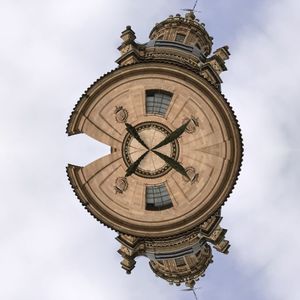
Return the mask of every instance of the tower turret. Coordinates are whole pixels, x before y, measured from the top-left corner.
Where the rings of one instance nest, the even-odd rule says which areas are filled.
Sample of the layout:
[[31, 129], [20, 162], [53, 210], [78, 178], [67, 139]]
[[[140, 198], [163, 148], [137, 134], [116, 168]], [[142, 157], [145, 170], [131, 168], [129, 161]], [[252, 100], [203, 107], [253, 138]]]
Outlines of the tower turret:
[[[167, 281], [171, 284], [179, 285], [184, 282], [188, 288], [193, 288], [196, 282], [201, 277], [205, 276], [205, 272], [209, 264], [213, 262], [212, 258], [212, 254], [211, 247], [206, 243], [203, 245], [195, 244], [194, 248], [198, 247], [198, 251], [193, 251], [191, 247], [191, 253], [182, 255], [179, 251], [177, 253], [173, 253], [171, 258], [169, 253], [160, 254], [160, 259], [156, 260], [151, 260], [149, 263], [152, 270], [157, 276]], [[189, 249], [185, 249], [186, 252]], [[183, 249], [180, 250], [183, 252]]]
[[211, 53], [212, 47], [213, 41], [212, 43], [213, 38], [209, 36], [208, 32], [206, 31], [204, 23], [199, 23], [199, 20], [195, 18], [194, 12], [188, 12], [184, 17], [179, 14], [174, 15], [176, 16], [170, 15], [168, 18], [161, 22], [157, 23], [150, 33], [149, 37], [152, 42], [152, 40], [170, 42], [169, 46], [174, 48], [178, 47], [180, 49], [184, 51], [186, 49], [181, 46], [187, 46], [186, 51], [191, 52], [188, 50], [192, 50], [196, 56], [196, 54], [207, 57]]
[[194, 11], [190, 11], [183, 16], [179, 14], [171, 15], [166, 19], [156, 24], [149, 34], [150, 41], [146, 43], [142, 44], [137, 43], [135, 33], [130, 26], [126, 27], [121, 36], [123, 42], [118, 49], [121, 51], [121, 57], [116, 61], [120, 66], [142, 62], [162, 61], [180, 65], [187, 68], [192, 69], [211, 83], [220, 90], [222, 81], [219, 75], [226, 70], [225, 61], [229, 58], [230, 54], [228, 46], [225, 46], [218, 49], [211, 55], [213, 42], [213, 39], [206, 30], [205, 24], [200, 22], [195, 16]]

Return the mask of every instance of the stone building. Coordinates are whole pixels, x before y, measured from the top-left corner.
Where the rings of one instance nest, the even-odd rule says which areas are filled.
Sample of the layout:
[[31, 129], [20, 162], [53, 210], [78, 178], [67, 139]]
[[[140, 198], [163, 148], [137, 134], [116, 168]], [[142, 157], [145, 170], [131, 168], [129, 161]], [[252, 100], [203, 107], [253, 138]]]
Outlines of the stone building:
[[135, 33], [129, 25], [120, 35], [123, 41], [119, 48], [121, 55], [116, 69], [104, 75], [88, 88], [75, 107], [68, 122], [67, 131], [69, 135], [84, 133], [100, 142], [111, 146], [111, 154], [101, 158], [83, 167], [68, 165], [67, 170], [68, 176], [75, 193], [87, 211], [99, 221], [118, 232], [119, 252], [122, 257], [121, 264], [128, 274], [134, 269], [136, 256], [145, 256], [149, 258], [150, 267], [155, 274], [172, 284], [179, 285], [183, 283], [192, 288], [212, 261], [212, 246], [218, 251], [228, 254], [229, 243], [225, 238], [226, 230], [221, 227], [221, 208], [233, 189], [239, 173], [242, 159], [242, 143], [239, 128], [233, 111], [221, 92], [221, 73], [226, 70], [225, 63], [230, 54], [227, 46], [218, 49], [211, 54], [213, 42], [204, 25], [195, 18], [194, 12], [190, 11], [184, 16], [170, 16], [152, 29], [149, 42], [142, 44], [137, 43]]

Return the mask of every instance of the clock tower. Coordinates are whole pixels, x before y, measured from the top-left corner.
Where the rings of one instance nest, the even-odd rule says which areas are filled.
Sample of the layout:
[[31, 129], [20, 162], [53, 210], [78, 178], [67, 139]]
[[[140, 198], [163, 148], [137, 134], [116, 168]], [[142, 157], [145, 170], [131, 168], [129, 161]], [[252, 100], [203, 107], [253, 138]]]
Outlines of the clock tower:
[[150, 267], [155, 274], [173, 284], [179, 285], [183, 283], [192, 288], [200, 276], [204, 276], [205, 270], [212, 261], [212, 247], [223, 253], [228, 253], [229, 243], [225, 238], [226, 230], [221, 227], [221, 209], [233, 189], [239, 173], [242, 159], [242, 142], [238, 124], [230, 105], [221, 93], [221, 73], [226, 70], [225, 63], [230, 54], [227, 46], [218, 49], [212, 53], [212, 40], [203, 23], [196, 19], [193, 11], [189, 11], [185, 16], [176, 15], [156, 24], [150, 33], [149, 40], [146, 44], [137, 44], [135, 33], [129, 25], [120, 35], [123, 41], [119, 48], [121, 55], [116, 69], [104, 75], [89, 87], [76, 105], [68, 122], [67, 131], [69, 135], [83, 133], [111, 147], [111, 153], [83, 167], [68, 164], [67, 171], [69, 179], [75, 193], [87, 211], [99, 221], [117, 232], [120, 244], [121, 266], [129, 273], [134, 269], [136, 257], [141, 255], [149, 258]]

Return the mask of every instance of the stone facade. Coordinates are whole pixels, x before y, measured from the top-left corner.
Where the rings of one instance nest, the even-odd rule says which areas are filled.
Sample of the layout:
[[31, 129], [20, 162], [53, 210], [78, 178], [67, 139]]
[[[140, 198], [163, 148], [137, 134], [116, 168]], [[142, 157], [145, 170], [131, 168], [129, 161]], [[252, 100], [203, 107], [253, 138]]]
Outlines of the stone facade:
[[[205, 78], [218, 89], [220, 90], [222, 81], [219, 75], [226, 70], [225, 61], [229, 58], [230, 54], [228, 46], [217, 49], [211, 56], [212, 42], [213, 38], [206, 31], [204, 23], [199, 23], [194, 14], [191, 12], [182, 17], [178, 13], [175, 17], [171, 16], [162, 22], [157, 24], [152, 30], [149, 37], [150, 41], [146, 44], [139, 44], [135, 42], [136, 37], [134, 31], [128, 25], [121, 35], [123, 42], [119, 48], [121, 55], [117, 62], [120, 66], [150, 60], [168, 61], [182, 64], [184, 66], [193, 69]], [[178, 36], [184, 39], [178, 43]]]
[[[69, 135], [84, 133], [100, 142], [111, 146], [111, 154], [82, 167], [71, 165], [67, 167], [68, 176], [75, 193], [83, 205], [97, 220], [118, 232], [117, 240], [122, 244], [119, 252], [123, 259], [121, 265], [129, 274], [135, 266], [135, 258], [141, 255], [149, 257], [151, 268], [155, 274], [173, 284], [185, 284], [191, 288], [213, 260], [211, 246], [223, 253], [228, 253], [229, 243], [225, 238], [226, 230], [220, 227], [221, 218], [221, 207], [227, 199], [233, 188], [239, 173], [242, 156], [242, 143], [238, 124], [229, 104], [220, 92], [221, 84], [220, 73], [226, 70], [224, 61], [229, 58], [228, 46], [218, 49], [210, 56], [213, 41], [206, 31], [204, 25], [197, 20], [191, 11], [185, 17], [171, 16], [154, 27], [150, 34], [150, 41], [144, 45], [135, 42], [136, 36], [129, 25], [122, 33], [123, 44], [119, 47], [122, 56], [117, 60], [119, 67], [99, 79], [90, 87], [77, 104], [70, 118], [67, 129]], [[154, 146], [178, 132], [183, 128], [179, 136], [156, 150]]]

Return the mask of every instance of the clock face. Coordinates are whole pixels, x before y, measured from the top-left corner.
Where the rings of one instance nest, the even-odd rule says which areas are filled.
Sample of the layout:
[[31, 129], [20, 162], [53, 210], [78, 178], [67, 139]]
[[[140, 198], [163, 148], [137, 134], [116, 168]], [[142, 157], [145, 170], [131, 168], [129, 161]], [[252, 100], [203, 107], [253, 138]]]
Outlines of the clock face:
[[[138, 134], [146, 146], [142, 145], [129, 131], [126, 135], [122, 144], [122, 153], [125, 164], [128, 167], [138, 160], [141, 156], [145, 154], [145, 156], [138, 166], [134, 173], [139, 176], [146, 178], [158, 178], [168, 173], [172, 169], [171, 166], [162, 159], [152, 149], [173, 132], [167, 127], [160, 123], [151, 121], [149, 122], [144, 122], [136, 125], [135, 129]], [[178, 160], [179, 150], [179, 145], [177, 139], [176, 139], [156, 150], [161, 153], [175, 160]]]
[[77, 105], [69, 121], [68, 134], [84, 133], [101, 142], [111, 146], [111, 155], [100, 158], [84, 167], [69, 165], [68, 175], [75, 192], [88, 211], [99, 220], [117, 231], [138, 236], [158, 237], [176, 235], [198, 226], [219, 209], [227, 198], [235, 183], [240, 167], [242, 147], [238, 127], [232, 111], [221, 94], [197, 74], [172, 65], [148, 63], [133, 65], [116, 70], [98, 81], [90, 88]]

